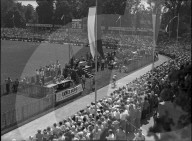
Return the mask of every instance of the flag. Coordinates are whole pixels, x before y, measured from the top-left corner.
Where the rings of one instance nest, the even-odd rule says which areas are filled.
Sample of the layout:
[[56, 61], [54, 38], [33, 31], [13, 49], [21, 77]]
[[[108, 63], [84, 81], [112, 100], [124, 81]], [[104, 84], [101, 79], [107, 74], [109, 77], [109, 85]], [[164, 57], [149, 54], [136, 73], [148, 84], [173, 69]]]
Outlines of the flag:
[[64, 13], [61, 18], [62, 21], [64, 17]]
[[[96, 42], [97, 39], [97, 50], [102, 58], [104, 57], [103, 49], [102, 48], [101, 31], [101, 19], [102, 21], [101, 13], [101, 9], [102, 8], [98, 7], [98, 14], [96, 14], [96, 7], [90, 7], [89, 10], [87, 28], [88, 26], [88, 36], [90, 48], [90, 51], [93, 58], [95, 58], [95, 54]], [[96, 21], [96, 15], [98, 15], [97, 18], [97, 24]], [[97, 34], [97, 38], [96, 36]]]
[[168, 23], [165, 29], [165, 30], [168, 34], [168, 28], [169, 24]]
[[168, 34], [168, 29], [171, 22], [176, 18], [178, 18], [178, 16], [176, 16], [172, 18], [167, 25], [165, 29], [165, 30]]
[[90, 51], [93, 58], [95, 57], [95, 46], [96, 48], [95, 39], [96, 41], [95, 32], [95, 19], [96, 11], [96, 7], [91, 7], [89, 8], [88, 21], [88, 26], [87, 24], [88, 30], [88, 38], [90, 47]]
[[117, 23], [121, 18], [121, 17], [120, 15], [116, 21]]

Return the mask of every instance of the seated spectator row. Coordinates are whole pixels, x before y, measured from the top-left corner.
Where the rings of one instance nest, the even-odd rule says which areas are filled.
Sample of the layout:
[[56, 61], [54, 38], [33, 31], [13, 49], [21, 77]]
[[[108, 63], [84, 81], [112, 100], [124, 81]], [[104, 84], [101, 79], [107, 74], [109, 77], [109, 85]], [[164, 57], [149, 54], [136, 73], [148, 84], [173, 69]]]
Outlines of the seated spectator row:
[[[51, 42], [59, 43], [63, 44], [64, 42], [68, 43], [68, 42], [81, 45], [82, 44], [86, 45], [88, 42], [88, 37], [86, 32], [69, 32], [65, 30], [53, 30], [55, 31], [47, 30], [37, 30], [33, 29], [13, 28], [1, 28], [1, 39], [14, 40], [18, 40], [25, 41], [23, 40], [30, 41], [36, 41], [40, 42], [44, 41]], [[101, 38], [103, 39], [103, 43], [110, 42], [118, 45], [119, 43], [123, 45], [132, 45], [132, 43], [134, 47], [135, 45], [139, 46], [151, 46], [152, 44], [152, 40], [150, 36], [139, 36], [123, 35], [115, 34], [111, 33], [111, 34], [106, 33], [108, 34], [103, 33]]]

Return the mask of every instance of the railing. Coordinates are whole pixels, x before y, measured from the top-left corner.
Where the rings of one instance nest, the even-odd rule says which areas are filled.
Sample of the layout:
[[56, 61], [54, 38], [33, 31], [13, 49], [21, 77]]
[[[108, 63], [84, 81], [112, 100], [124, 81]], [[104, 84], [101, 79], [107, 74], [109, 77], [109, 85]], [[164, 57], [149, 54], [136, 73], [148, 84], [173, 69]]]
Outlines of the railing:
[[14, 85], [14, 82], [12, 82], [8, 85], [4, 84], [1, 84], [1, 96], [8, 94], [14, 94], [12, 93], [19, 94], [24, 94], [26, 96], [40, 98], [44, 97], [48, 94], [50, 93], [50, 89], [37, 85], [24, 83], [20, 82], [18, 86], [16, 91], [13, 89]]
[[55, 95], [48, 95], [48, 96], [35, 102], [30, 103], [26, 105], [19, 107], [15, 107], [15, 109], [13, 109], [7, 112], [3, 113], [1, 113], [1, 132], [2, 130], [15, 125], [24, 122], [26, 120], [30, 119], [32, 117], [36, 116], [41, 113], [46, 111], [51, 108], [54, 107], [55, 103]]

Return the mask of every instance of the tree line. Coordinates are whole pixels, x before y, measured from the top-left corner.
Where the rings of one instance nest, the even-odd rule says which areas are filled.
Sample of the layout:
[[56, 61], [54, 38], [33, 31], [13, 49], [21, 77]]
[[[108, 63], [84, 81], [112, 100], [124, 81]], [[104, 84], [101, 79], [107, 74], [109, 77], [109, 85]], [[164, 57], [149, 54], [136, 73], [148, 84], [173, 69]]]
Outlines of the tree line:
[[[26, 23], [54, 24], [66, 25], [72, 21], [72, 19], [79, 19], [87, 17], [89, 7], [95, 6], [95, 0], [36, 0], [38, 6], [35, 8], [30, 4], [26, 6], [21, 5], [21, 3], [17, 3], [13, 0], [1, 0], [1, 27], [25, 27]], [[138, 28], [144, 26], [152, 28], [152, 20], [151, 13], [152, 11], [150, 7], [145, 8], [141, 0], [98, 0], [98, 4], [102, 10], [102, 14], [107, 15], [103, 24], [106, 26], [120, 26], [119, 21], [117, 21], [119, 15], [122, 15], [122, 26], [133, 27]], [[171, 19], [179, 14], [180, 19], [179, 22], [180, 26], [179, 27], [181, 32], [187, 32], [191, 30], [190, 26], [191, 24], [191, 0], [165, 0], [161, 3], [166, 7], [167, 11], [163, 15], [161, 27], [164, 30]], [[170, 24], [168, 29], [173, 37], [176, 35], [177, 23], [177, 18], [174, 18]], [[147, 0], [147, 3], [150, 5], [153, 0]]]

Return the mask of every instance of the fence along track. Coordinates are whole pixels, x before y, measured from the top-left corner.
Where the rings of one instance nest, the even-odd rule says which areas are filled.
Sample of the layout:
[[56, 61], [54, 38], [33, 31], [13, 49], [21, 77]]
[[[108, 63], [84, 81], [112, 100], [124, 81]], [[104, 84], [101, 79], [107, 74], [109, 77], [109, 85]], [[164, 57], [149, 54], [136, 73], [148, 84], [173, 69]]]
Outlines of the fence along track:
[[1, 131], [7, 128], [20, 123], [26, 120], [43, 112], [53, 107], [54, 107], [55, 103], [55, 95], [49, 95], [43, 98], [38, 100], [39, 101], [29, 103], [29, 104], [24, 105], [20, 107], [17, 107], [7, 112], [3, 113], [1, 113]]

